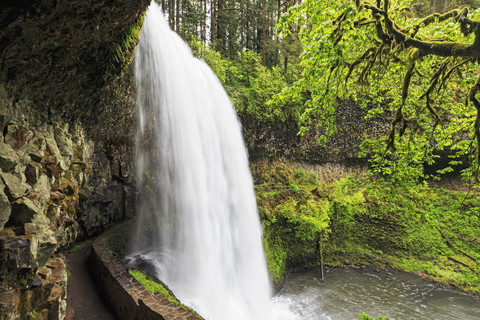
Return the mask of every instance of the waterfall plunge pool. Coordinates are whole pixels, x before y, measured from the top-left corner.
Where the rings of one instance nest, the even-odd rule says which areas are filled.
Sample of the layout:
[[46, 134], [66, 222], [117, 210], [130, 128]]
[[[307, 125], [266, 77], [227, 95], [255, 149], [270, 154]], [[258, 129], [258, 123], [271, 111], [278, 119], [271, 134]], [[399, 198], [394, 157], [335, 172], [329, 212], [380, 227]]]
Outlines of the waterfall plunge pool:
[[325, 282], [321, 281], [320, 271], [308, 271], [292, 274], [287, 277], [282, 288], [273, 298], [275, 320], [359, 320], [359, 312], [364, 312], [373, 317], [387, 317], [391, 320], [449, 320], [453, 319], [472, 320], [480, 319], [480, 299], [471, 295], [453, 289], [443, 288], [429, 280], [404, 272], [376, 272], [368, 270], [355, 268], [329, 270], [325, 272]]

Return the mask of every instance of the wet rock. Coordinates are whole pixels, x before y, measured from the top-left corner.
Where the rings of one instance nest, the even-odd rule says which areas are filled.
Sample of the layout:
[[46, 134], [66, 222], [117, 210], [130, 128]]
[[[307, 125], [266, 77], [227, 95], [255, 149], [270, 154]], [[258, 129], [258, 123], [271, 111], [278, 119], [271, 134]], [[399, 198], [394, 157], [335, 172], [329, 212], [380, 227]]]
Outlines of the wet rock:
[[47, 176], [43, 174], [44, 175], [41, 175], [37, 182], [34, 186], [33, 190], [39, 193], [40, 195], [41, 200], [45, 203], [50, 201], [50, 193], [51, 189], [50, 182]]
[[55, 138], [56, 142], [61, 154], [62, 155], [64, 159], [71, 159], [73, 155], [73, 143], [68, 132], [68, 124], [65, 124], [63, 128], [57, 126], [54, 128]]
[[66, 177], [62, 177], [60, 180], [60, 184], [59, 191], [68, 196], [72, 196], [76, 194], [78, 194], [78, 187], [75, 183], [74, 180], [67, 179]]
[[42, 150], [37, 150], [39, 151], [36, 151], [29, 153], [29, 155], [33, 162], [41, 163], [43, 158], [44, 158], [45, 154], [46, 153]]
[[37, 251], [35, 257], [37, 262], [40, 267], [44, 266], [53, 253], [57, 245], [56, 230], [45, 215], [41, 213], [36, 215], [33, 220], [37, 227], [37, 230], [35, 238], [37, 242]]
[[18, 150], [22, 147], [27, 144], [27, 142], [31, 140], [33, 136], [33, 132], [29, 130], [28, 130], [22, 126], [17, 124], [11, 124], [7, 126], [8, 131], [5, 137], [5, 142], [11, 146], [14, 150]]
[[50, 192], [50, 196], [51, 200], [59, 202], [57, 201], [59, 201], [64, 199], [65, 197], [66, 196], [62, 193], [58, 191], [53, 191], [55, 192]]
[[0, 169], [7, 172], [12, 171], [15, 167], [19, 161], [19, 158], [13, 148], [9, 145], [2, 142], [0, 142]]
[[65, 226], [66, 228], [70, 226], [74, 225], [75, 221], [69, 218], [65, 218], [64, 222], [65, 224]]
[[55, 159], [57, 164], [62, 158], [61, 153], [57, 145], [56, 140], [52, 137], [47, 137], [45, 138], [47, 149], [47, 150]]
[[41, 164], [36, 162], [31, 162], [27, 164], [25, 171], [25, 175], [27, 183], [31, 185], [35, 185], [38, 181], [39, 176], [42, 168]]
[[55, 284], [52, 289], [48, 298], [47, 301], [58, 301], [60, 297], [61, 298], [63, 289], [57, 284]]
[[21, 198], [11, 203], [11, 214], [8, 223], [10, 225], [16, 226], [20, 226], [28, 222], [31, 222], [35, 214], [42, 212], [42, 208], [40, 204], [36, 201], [26, 198]]
[[32, 158], [31, 154], [37, 153], [40, 154], [44, 154], [44, 149], [45, 149], [43, 137], [37, 135], [32, 138], [23, 146], [19, 149], [17, 151], [17, 155], [21, 158], [23, 162], [27, 162]]
[[11, 208], [10, 203], [7, 196], [4, 192], [4, 185], [0, 180], [0, 230], [2, 230], [4, 226], [7, 222], [9, 219], [11, 212]]
[[37, 227], [35, 223], [25, 223], [23, 227], [24, 229], [24, 233], [25, 235], [34, 234], [37, 232]]
[[10, 201], [14, 201], [19, 198], [27, 194], [31, 189], [31, 187], [12, 174], [5, 172], [0, 172], [0, 176], [3, 181], [5, 185], [5, 191]]
[[40, 269], [39, 267], [37, 274], [44, 280], [50, 279], [50, 278], [52, 275], [52, 269], [51, 269], [47, 267], [41, 267]]
[[[28, 277], [28, 273], [32, 275], [38, 268], [30, 251], [30, 243], [25, 239], [18, 237], [6, 237], [4, 238], [0, 238], [0, 280], [3, 288], [6, 283], [10, 283], [10, 287], [22, 280]], [[23, 279], [19, 279], [19, 277], [23, 277]]]
[[15, 312], [16, 307], [18, 304], [18, 296], [16, 290], [12, 289], [7, 291], [0, 292], [0, 313], [0, 317], [3, 319], [7, 319], [9, 318], [4, 318], [2, 317], [1, 316], [6, 315], [13, 315]]
[[42, 286], [42, 281], [36, 276], [35, 276], [32, 281], [31, 286], [33, 288], [37, 288]]
[[54, 204], [50, 204], [50, 205], [47, 210], [47, 217], [53, 225], [57, 220], [58, 215], [59, 217], [61, 213], [61, 209], [58, 205]]
[[61, 171], [58, 165], [54, 164], [47, 164], [47, 173], [51, 179], [53, 177], [57, 179], [57, 180], [60, 179], [61, 173]]
[[83, 162], [84, 160], [84, 151], [82, 146], [74, 146], [73, 149], [73, 158], [76, 162], [77, 161]]

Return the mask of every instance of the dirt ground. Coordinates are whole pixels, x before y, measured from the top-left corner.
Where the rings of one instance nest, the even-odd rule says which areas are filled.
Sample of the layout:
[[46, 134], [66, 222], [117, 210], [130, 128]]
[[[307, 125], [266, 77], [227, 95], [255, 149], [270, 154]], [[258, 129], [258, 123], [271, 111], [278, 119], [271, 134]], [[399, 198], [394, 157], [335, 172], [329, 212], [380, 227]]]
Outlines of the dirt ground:
[[95, 286], [95, 283], [91, 275], [88, 262], [91, 251], [91, 241], [89, 241], [79, 250], [67, 254], [67, 267], [70, 273], [67, 289], [67, 310], [65, 320], [116, 320], [117, 318], [106, 301], [100, 294]]

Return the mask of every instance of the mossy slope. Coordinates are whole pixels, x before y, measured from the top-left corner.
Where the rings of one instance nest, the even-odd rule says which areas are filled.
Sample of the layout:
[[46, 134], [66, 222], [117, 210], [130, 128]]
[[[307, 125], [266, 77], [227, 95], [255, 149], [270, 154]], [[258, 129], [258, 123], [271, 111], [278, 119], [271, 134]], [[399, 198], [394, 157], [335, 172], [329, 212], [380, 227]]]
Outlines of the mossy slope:
[[478, 263], [480, 256], [480, 197], [476, 194], [430, 187], [426, 184], [404, 187], [363, 180], [345, 179], [326, 185], [320, 185], [313, 174], [284, 164], [263, 164], [252, 165], [257, 186], [256, 191], [259, 210], [264, 228], [264, 243], [270, 273], [275, 284], [279, 284], [287, 272], [298, 269], [318, 267], [323, 253], [323, 263], [329, 267], [360, 265], [376, 268], [392, 268], [420, 274], [473, 293], [480, 293], [480, 267]]

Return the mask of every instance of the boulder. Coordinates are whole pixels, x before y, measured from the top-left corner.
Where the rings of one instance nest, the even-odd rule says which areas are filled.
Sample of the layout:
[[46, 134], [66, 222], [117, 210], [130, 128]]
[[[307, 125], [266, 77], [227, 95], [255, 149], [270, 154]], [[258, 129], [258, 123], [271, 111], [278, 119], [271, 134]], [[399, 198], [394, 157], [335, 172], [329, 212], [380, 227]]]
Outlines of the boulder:
[[29, 185], [23, 182], [13, 174], [6, 172], [0, 172], [0, 176], [2, 180], [5, 185], [5, 192], [11, 202], [26, 195], [31, 189]]
[[4, 229], [3, 228], [6, 223], [9, 219], [11, 212], [11, 208], [10, 203], [7, 196], [4, 192], [4, 185], [0, 180], [0, 231]]
[[9, 172], [13, 170], [19, 161], [19, 158], [13, 148], [9, 145], [2, 142], [0, 142], [0, 170]]
[[9, 221], [9, 224], [16, 226], [20, 226], [28, 222], [31, 222], [35, 214], [42, 212], [42, 207], [37, 201], [31, 200], [27, 198], [21, 198], [11, 203], [11, 213]]
[[32, 159], [32, 153], [37, 159], [34, 161], [39, 162], [37, 158], [39, 157], [35, 155], [40, 155], [44, 154], [44, 149], [45, 149], [43, 137], [39, 136], [34, 136], [34, 137], [27, 141], [27, 143], [19, 149], [17, 151], [17, 155], [20, 157], [21, 161], [25, 162], [25, 163]]
[[33, 132], [29, 130], [18, 124], [10, 124], [7, 128], [7, 133], [5, 136], [5, 142], [11, 146], [14, 150], [17, 150], [24, 146], [31, 140], [33, 136]]
[[50, 195], [51, 189], [50, 182], [47, 175], [43, 174], [39, 177], [39, 178], [37, 183], [35, 184], [33, 189], [40, 194], [40, 197], [45, 203], [50, 201]]
[[35, 216], [32, 222], [37, 226], [37, 230], [35, 238], [37, 242], [37, 251], [35, 257], [39, 267], [45, 266], [49, 258], [50, 258], [57, 246], [56, 231], [55, 227], [51, 224], [49, 219], [42, 213], [35, 215]]
[[0, 284], [5, 288], [4, 284], [9, 283], [11, 286], [19, 281], [19, 277], [29, 274], [33, 275], [33, 274], [38, 268], [30, 251], [30, 245], [28, 241], [20, 237], [6, 237], [4, 238], [0, 238]]
[[29, 223], [25, 223], [23, 227], [25, 235], [34, 234], [37, 232], [37, 227], [35, 223], [31, 223], [31, 222]]
[[56, 162], [57, 165], [62, 158], [61, 153], [57, 145], [56, 140], [52, 137], [47, 137], [45, 138], [47, 149], [47, 151], [55, 158]]

